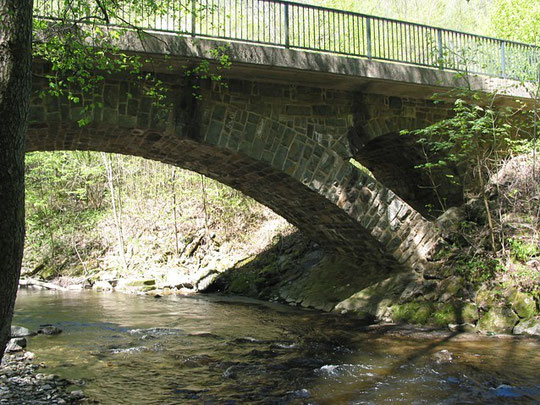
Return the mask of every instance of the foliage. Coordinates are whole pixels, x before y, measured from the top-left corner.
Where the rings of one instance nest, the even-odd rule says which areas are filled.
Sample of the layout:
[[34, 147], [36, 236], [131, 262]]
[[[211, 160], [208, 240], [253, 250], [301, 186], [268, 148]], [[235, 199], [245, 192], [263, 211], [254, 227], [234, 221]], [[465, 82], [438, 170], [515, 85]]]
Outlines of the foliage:
[[524, 263], [534, 257], [540, 256], [540, 247], [535, 244], [526, 242], [515, 238], [509, 238], [508, 241], [511, 256], [517, 260]]
[[[178, 169], [156, 162], [128, 156], [111, 155], [107, 158], [111, 165], [118, 209], [122, 218], [122, 233], [126, 247], [126, 256], [133, 271], [139, 271], [154, 264], [161, 267], [168, 263], [178, 267], [183, 252], [189, 251], [189, 244], [208, 232], [208, 237], [203, 242], [201, 256], [190, 258], [196, 264], [204, 259], [204, 249], [218, 249], [223, 245], [239, 248], [252, 241], [253, 231], [265, 220], [276, 215], [238, 191], [195, 173]], [[92, 152], [38, 152], [27, 155], [26, 179], [27, 195], [27, 235], [24, 265], [27, 272], [37, 268], [50, 277], [59, 274], [89, 274], [103, 268], [123, 270], [118, 252], [110, 190], [107, 186], [107, 173], [99, 154]], [[178, 240], [178, 253], [175, 247]]]
[[491, 9], [491, 23], [493, 30], [497, 36], [511, 40], [534, 44], [540, 44], [540, 2], [527, 0], [492, 0]]
[[[222, 73], [223, 71], [231, 68], [232, 64], [229, 54], [227, 53], [228, 49], [228, 45], [222, 45], [210, 50], [209, 59], [201, 61], [198, 65], [191, 69], [189, 69], [185, 66], [185, 75], [189, 77], [194, 77], [198, 80], [204, 80], [209, 79], [223, 87], [227, 88], [227, 83], [223, 79]], [[196, 99], [201, 99], [200, 87], [197, 83], [192, 85], [193, 91], [192, 96]]]
[[[448, 174], [454, 181], [464, 183], [468, 191], [475, 193], [480, 193], [482, 188], [487, 182], [487, 174], [491, 173], [498, 165], [502, 158], [508, 156], [516, 145], [522, 145], [530, 136], [531, 122], [529, 114], [526, 110], [514, 109], [507, 107], [499, 107], [495, 105], [496, 95], [486, 96], [462, 88], [459, 93], [453, 95], [461, 96], [456, 99], [453, 106], [453, 116], [422, 129], [414, 131], [402, 131], [405, 135], [410, 133], [418, 137], [417, 141], [425, 152], [426, 161], [416, 167], [429, 172], [447, 168], [454, 165], [461, 169], [462, 174], [461, 178]], [[443, 102], [442, 95], [435, 95], [435, 103]]]
[[[102, 168], [98, 165], [94, 156], [87, 152], [36, 153], [28, 154], [26, 160], [26, 217], [27, 231], [26, 244], [33, 247], [25, 252], [25, 265], [34, 267], [44, 262], [49, 268], [59, 268], [70, 254], [74, 257], [87, 254], [95, 245], [95, 227], [102, 215], [105, 190], [100, 180], [103, 175]], [[88, 237], [85, 243], [80, 243], [79, 235], [83, 231]]]
[[[39, 0], [35, 6], [37, 14], [55, 17], [51, 19], [35, 19], [34, 24], [34, 57], [48, 63], [48, 70], [45, 76], [49, 81], [49, 89], [41, 93], [41, 97], [48, 95], [59, 97], [65, 97], [73, 104], [81, 106], [79, 125], [86, 125], [93, 119], [93, 110], [100, 110], [103, 106], [103, 100], [91, 97], [103, 82], [107, 75], [116, 74], [132, 76], [139, 85], [142, 91], [153, 100], [153, 104], [165, 113], [170, 106], [167, 100], [167, 87], [160, 78], [150, 59], [127, 53], [121, 47], [127, 32], [135, 34], [144, 49], [145, 39], [153, 35], [143, 28], [148, 22], [149, 15], [153, 20], [153, 25], [168, 24], [179, 27], [183, 18], [189, 13], [195, 12], [201, 14], [207, 11], [204, 6], [192, 7], [193, 0], [178, 1], [168, 0], [61, 0], [57, 1]], [[218, 82], [222, 81], [221, 71], [229, 68], [231, 64], [224, 45], [210, 51], [209, 59], [217, 64], [216, 74], [209, 60], [203, 60], [197, 67], [187, 70], [186, 74]], [[170, 64], [167, 69], [174, 71], [174, 67]], [[195, 88], [194, 95], [200, 97]]]
[[383, 0], [379, 1], [365, 0], [305, 0], [304, 3], [317, 4], [330, 7], [349, 10], [361, 13], [437, 26], [485, 35], [489, 34], [489, 0], [476, 0], [468, 2], [461, 0]]
[[502, 161], [513, 154], [515, 146], [523, 147], [523, 145], [534, 140], [534, 113], [525, 106], [511, 107], [497, 106], [497, 94], [486, 95], [466, 89], [457, 89], [443, 95], [434, 95], [436, 104], [454, 97], [453, 116], [424, 128], [413, 131], [402, 131], [402, 135], [413, 135], [422, 149], [425, 161], [415, 167], [426, 172], [443, 211], [446, 207], [438, 191], [439, 185], [437, 178], [444, 175], [454, 183], [462, 185], [466, 196], [482, 197], [490, 229], [492, 250], [497, 251], [493, 219], [486, 191], [486, 187], [492, 175], [500, 166]]
[[[78, 124], [84, 125], [91, 121], [93, 109], [102, 109], [102, 100], [87, 97], [104, 81], [106, 75], [115, 73], [133, 75], [139, 80], [149, 95], [163, 95], [165, 90], [162, 83], [152, 74], [143, 72], [143, 61], [139, 56], [127, 54], [120, 49], [119, 42], [127, 29], [118, 27], [112, 28], [106, 26], [117, 19], [128, 23], [124, 18], [126, 7], [132, 6], [135, 12], [143, 8], [150, 9], [158, 15], [165, 12], [165, 7], [152, 0], [131, 1], [127, 0], [98, 0], [94, 2], [79, 0], [71, 1], [66, 0], [53, 3], [45, 1], [37, 3], [36, 12], [56, 16], [54, 20], [34, 20], [34, 57], [42, 60], [49, 64], [50, 73], [46, 73], [45, 77], [49, 80], [49, 90], [41, 94], [42, 98], [46, 94], [57, 97], [66, 97], [70, 102], [82, 106]], [[124, 25], [143, 35], [143, 31], [129, 24]], [[162, 99], [154, 97], [157, 105]]]
[[465, 278], [469, 283], [478, 284], [489, 280], [493, 278], [495, 274], [503, 268], [501, 264], [500, 260], [485, 256], [479, 256], [468, 259], [463, 257], [456, 265], [457, 273]]

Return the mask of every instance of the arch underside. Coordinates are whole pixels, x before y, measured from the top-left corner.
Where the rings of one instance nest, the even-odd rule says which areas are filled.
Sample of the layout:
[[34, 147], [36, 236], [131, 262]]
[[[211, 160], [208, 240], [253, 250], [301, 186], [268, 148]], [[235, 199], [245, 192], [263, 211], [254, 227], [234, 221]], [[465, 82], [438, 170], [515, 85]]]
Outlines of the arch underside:
[[53, 125], [30, 125], [27, 137], [27, 152], [37, 151], [78, 150], [99, 151], [137, 156], [173, 165], [200, 173], [234, 188], [253, 198], [271, 209], [297, 227], [304, 234], [325, 248], [347, 255], [363, 263], [372, 263], [383, 272], [403, 270], [403, 266], [396, 261], [372, 235], [344, 210], [324, 196], [311, 189], [294, 178], [264, 162], [230, 150], [191, 139], [161, 132], [135, 129], [129, 129], [103, 124], [91, 124], [80, 129], [76, 123], [60, 123]]
[[431, 215], [431, 209], [438, 213], [441, 208], [439, 200], [444, 201], [446, 206], [457, 206], [462, 204], [462, 188], [451, 181], [448, 175], [459, 176], [455, 168], [450, 166], [444, 170], [431, 170], [430, 177], [422, 170], [418, 166], [426, 162], [426, 156], [421, 147], [417, 142], [417, 138], [412, 136], [404, 136], [397, 132], [391, 132], [371, 140], [355, 153], [355, 158], [371, 171], [377, 180], [384, 184], [395, 192], [416, 210], [424, 215]]

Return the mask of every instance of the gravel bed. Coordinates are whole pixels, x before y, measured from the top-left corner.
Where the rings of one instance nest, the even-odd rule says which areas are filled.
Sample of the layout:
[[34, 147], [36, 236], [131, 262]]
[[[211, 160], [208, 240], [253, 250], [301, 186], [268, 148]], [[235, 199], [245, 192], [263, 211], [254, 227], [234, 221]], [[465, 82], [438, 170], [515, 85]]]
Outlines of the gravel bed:
[[85, 404], [90, 403], [85, 397], [83, 392], [79, 390], [70, 391], [68, 387], [73, 387], [72, 382], [61, 378], [58, 375], [38, 373], [37, 369], [45, 366], [42, 364], [34, 364], [34, 353], [26, 351], [14, 354], [5, 354], [0, 365], [0, 404], [8, 404], [12, 405], [27, 404], [45, 404], [49, 405], [62, 404]]

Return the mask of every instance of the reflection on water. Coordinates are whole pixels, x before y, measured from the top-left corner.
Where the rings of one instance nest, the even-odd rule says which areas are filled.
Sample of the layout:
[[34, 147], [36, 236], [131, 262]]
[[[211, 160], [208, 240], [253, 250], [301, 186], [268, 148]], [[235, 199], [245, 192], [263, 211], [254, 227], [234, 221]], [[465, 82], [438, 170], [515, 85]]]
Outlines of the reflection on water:
[[84, 393], [104, 404], [377, 404], [389, 402], [423, 404], [540, 403], [540, 342], [533, 340], [488, 338], [465, 341], [459, 337], [421, 340], [364, 333], [356, 321], [331, 315], [245, 300], [236, 300], [219, 297], [167, 297], [159, 299], [111, 293], [69, 292], [35, 292], [19, 291], [14, 324], [34, 329], [45, 322], [60, 327], [64, 332], [57, 336], [36, 336], [30, 340], [28, 348], [50, 367], [47, 371], [74, 380], [84, 380]]

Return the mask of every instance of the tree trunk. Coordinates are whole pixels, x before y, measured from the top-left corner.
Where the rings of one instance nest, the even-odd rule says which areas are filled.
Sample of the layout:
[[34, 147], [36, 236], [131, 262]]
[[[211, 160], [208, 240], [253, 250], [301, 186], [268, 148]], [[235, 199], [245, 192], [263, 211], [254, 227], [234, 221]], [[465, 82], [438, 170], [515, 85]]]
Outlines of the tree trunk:
[[116, 195], [114, 185], [114, 176], [111, 162], [108, 158], [106, 153], [101, 152], [101, 154], [105, 167], [107, 175], [107, 178], [111, 195], [112, 206], [115, 223], [116, 232], [117, 234], [118, 248], [122, 264], [125, 272], [127, 273], [128, 269], [127, 261], [125, 255], [125, 251], [123, 235], [121, 220], [120, 214], [117, 208], [116, 199]]
[[179, 255], [179, 245], [178, 234], [177, 211], [177, 207], [175, 186], [176, 176], [176, 167], [173, 167], [172, 171], [171, 186], [172, 201], [173, 215], [174, 224], [175, 244], [175, 253], [177, 259]]
[[24, 238], [24, 164], [25, 142], [31, 85], [31, 62], [32, 16], [32, 0], [0, 0], [0, 358], [2, 357], [10, 335], [10, 329], [21, 266]]
[[202, 198], [204, 215], [205, 229], [205, 240], [208, 241], [209, 228], [208, 225], [207, 201], [206, 194], [205, 179], [203, 175], [201, 174], [200, 176], [201, 180], [201, 184]]

